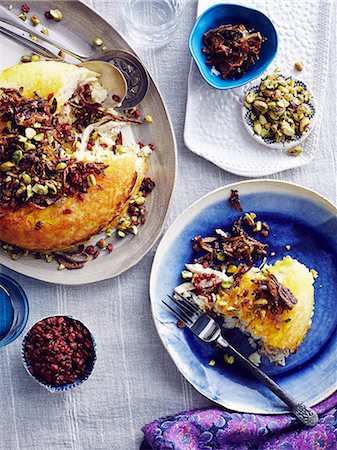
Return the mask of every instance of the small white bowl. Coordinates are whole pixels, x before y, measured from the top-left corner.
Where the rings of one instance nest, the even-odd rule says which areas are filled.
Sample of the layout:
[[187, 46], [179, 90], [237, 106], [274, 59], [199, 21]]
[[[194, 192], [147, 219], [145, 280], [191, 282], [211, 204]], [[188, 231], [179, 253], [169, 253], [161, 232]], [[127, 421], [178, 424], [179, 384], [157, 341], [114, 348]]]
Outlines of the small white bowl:
[[306, 83], [296, 77], [290, 75], [278, 74], [285, 78], [294, 80], [296, 86], [301, 86], [310, 93], [310, 100], [307, 102], [311, 110], [310, 116], [308, 116], [310, 120], [310, 124], [306, 132], [301, 135], [295, 135], [295, 138], [281, 142], [275, 142], [275, 138], [266, 137], [264, 138], [255, 133], [253, 129], [253, 119], [250, 117], [252, 110], [245, 107], [244, 100], [248, 92], [254, 91], [258, 93], [261, 82], [265, 79], [268, 74], [250, 84], [245, 91], [242, 100], [242, 118], [244, 126], [250, 136], [262, 145], [271, 148], [287, 150], [303, 143], [310, 134], [314, 127], [316, 121], [317, 111], [315, 99], [310, 88], [308, 87]]

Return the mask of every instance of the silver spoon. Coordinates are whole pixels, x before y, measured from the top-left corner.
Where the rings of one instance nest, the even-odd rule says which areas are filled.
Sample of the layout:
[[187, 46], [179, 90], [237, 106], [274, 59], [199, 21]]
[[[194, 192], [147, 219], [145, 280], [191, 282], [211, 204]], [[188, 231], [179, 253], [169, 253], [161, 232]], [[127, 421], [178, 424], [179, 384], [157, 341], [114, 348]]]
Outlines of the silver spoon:
[[[137, 57], [130, 53], [123, 50], [111, 50], [98, 53], [91, 56], [86, 56], [78, 54], [66, 48], [44, 35], [37, 36], [29, 27], [10, 19], [1, 17], [0, 22], [4, 23], [31, 35], [29, 36], [34, 36], [61, 51], [80, 61], [79, 65], [95, 71], [101, 74], [100, 81], [103, 87], [107, 90], [109, 102], [104, 103], [108, 106], [116, 106], [121, 103], [124, 108], [130, 108], [139, 104], [146, 94], [149, 86], [149, 77], [146, 70]], [[0, 33], [33, 51], [33, 52], [42, 56], [63, 61], [63, 58], [53, 53], [41, 45], [24, 36], [20, 35], [16, 32], [0, 26]]]

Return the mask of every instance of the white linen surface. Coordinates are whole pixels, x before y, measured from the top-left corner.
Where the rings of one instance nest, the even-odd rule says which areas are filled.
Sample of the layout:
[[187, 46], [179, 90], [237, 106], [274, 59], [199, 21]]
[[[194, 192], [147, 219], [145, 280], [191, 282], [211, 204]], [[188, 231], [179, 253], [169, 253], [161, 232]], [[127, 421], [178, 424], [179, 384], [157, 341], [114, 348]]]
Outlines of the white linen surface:
[[[46, 315], [67, 313], [79, 318], [90, 327], [98, 342], [99, 354], [96, 369], [88, 381], [80, 388], [66, 394], [52, 395], [36, 384], [27, 376], [20, 359], [21, 338], [12, 344], [0, 350], [0, 450], [16, 449], [133, 450], [138, 448], [142, 437], [141, 426], [155, 418], [187, 409], [210, 405], [208, 401], [195, 391], [181, 376], [163, 347], [155, 329], [151, 316], [148, 289], [150, 271], [155, 249], [153, 249], [138, 266], [117, 278], [87, 286], [69, 287], [51, 285], [22, 276], [3, 268], [0, 270], [16, 279], [25, 289], [30, 301], [30, 315], [27, 328]], [[242, 178], [227, 173], [188, 150], [183, 144], [183, 133], [190, 57], [188, 47], [188, 37], [196, 16], [197, 0], [186, 0], [182, 19], [172, 41], [164, 48], [157, 50], [147, 50], [135, 45], [135, 49], [148, 66], [164, 97], [173, 122], [178, 144], [178, 176], [173, 200], [166, 226], [194, 201], [207, 192], [225, 184], [237, 181]], [[329, 68], [329, 83], [319, 140], [319, 148], [314, 160], [306, 166], [276, 174], [270, 178], [295, 182], [316, 190], [336, 203], [336, 152], [337, 146], [336, 123], [336, 75], [337, 71], [335, 34], [332, 32]], [[123, 0], [115, 1], [93, 0], [87, 3], [120, 31], [124, 32], [119, 7]], [[336, 29], [336, 2], [334, 4], [332, 30]]]

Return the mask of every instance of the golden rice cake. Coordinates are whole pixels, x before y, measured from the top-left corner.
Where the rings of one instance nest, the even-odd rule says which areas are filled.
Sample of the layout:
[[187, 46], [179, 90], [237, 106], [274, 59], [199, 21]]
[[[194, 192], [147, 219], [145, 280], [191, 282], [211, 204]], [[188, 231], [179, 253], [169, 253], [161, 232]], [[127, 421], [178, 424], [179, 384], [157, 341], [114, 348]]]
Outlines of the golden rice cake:
[[[314, 305], [314, 289], [313, 285], [314, 279], [311, 273], [305, 265], [287, 255], [281, 260], [277, 261], [273, 266], [268, 266], [263, 270], [252, 268], [242, 276], [240, 283], [233, 289], [222, 289], [215, 306], [216, 311], [226, 317], [238, 317], [238, 326], [258, 341], [262, 341], [264, 346], [286, 351], [292, 353], [296, 351], [310, 328]], [[266, 309], [262, 315], [254, 306], [256, 284], [251, 280], [261, 280], [265, 278], [264, 272], [266, 269], [275, 276], [282, 285], [289, 289], [298, 301], [291, 310], [285, 310], [278, 316], [284, 321], [291, 319], [287, 323], [278, 321], [270, 310]]]
[[85, 68], [76, 66], [76, 65], [53, 61], [40, 61], [36, 62], [20, 64], [6, 68], [0, 72], [0, 87], [5, 88], [23, 88], [22, 96], [29, 98], [34, 96], [35, 92], [43, 98], [47, 98], [50, 93], [54, 94], [58, 101], [58, 107], [66, 102], [72, 95], [78, 85], [83, 82], [99, 77], [100, 75]]
[[101, 175], [97, 176], [97, 185], [89, 188], [87, 193], [83, 195], [83, 199], [79, 200], [76, 195], [67, 197], [63, 204], [54, 204], [44, 209], [39, 209], [31, 204], [22, 207], [15, 211], [0, 209], [0, 239], [5, 242], [29, 250], [43, 252], [65, 249], [77, 243], [81, 243], [110, 225], [114, 226], [126, 208], [131, 196], [138, 191], [147, 167], [144, 159], [138, 157], [134, 154], [125, 154], [111, 161], [105, 171], [105, 177]]

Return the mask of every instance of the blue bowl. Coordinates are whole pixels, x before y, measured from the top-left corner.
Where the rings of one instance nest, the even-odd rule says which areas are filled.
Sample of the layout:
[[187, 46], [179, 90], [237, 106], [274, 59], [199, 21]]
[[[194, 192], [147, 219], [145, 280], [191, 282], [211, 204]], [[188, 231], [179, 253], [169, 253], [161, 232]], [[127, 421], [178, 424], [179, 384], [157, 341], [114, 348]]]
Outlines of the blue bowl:
[[[258, 10], [253, 9], [233, 4], [217, 4], [206, 10], [197, 20], [192, 30], [189, 41], [189, 45], [190, 51], [198, 67], [201, 74], [208, 84], [215, 88], [224, 90], [239, 87], [261, 76], [271, 63], [276, 56], [278, 45], [278, 38], [276, 30], [270, 19]], [[225, 80], [211, 72], [211, 67], [206, 65], [206, 55], [202, 53], [203, 43], [203, 34], [210, 29], [226, 24], [244, 24], [247, 29], [253, 29], [261, 34], [267, 39], [262, 45], [258, 61], [239, 79], [229, 79]]]
[[64, 317], [70, 319], [75, 322], [80, 323], [89, 333], [90, 338], [93, 344], [93, 356], [91, 361], [83, 375], [74, 381], [74, 382], [59, 386], [53, 386], [53, 385], [44, 383], [30, 372], [30, 366], [26, 360], [25, 353], [26, 341], [28, 337], [30, 332], [35, 325], [31, 328], [25, 336], [22, 343], [21, 350], [21, 355], [24, 367], [28, 374], [39, 384], [45, 388], [52, 393], [59, 393], [64, 392], [77, 387], [87, 380], [92, 373], [96, 364], [97, 358], [97, 345], [96, 341], [94, 337], [88, 328], [79, 320], [69, 315], [53, 315], [39, 320], [37, 323], [43, 320], [47, 319], [51, 317]]

